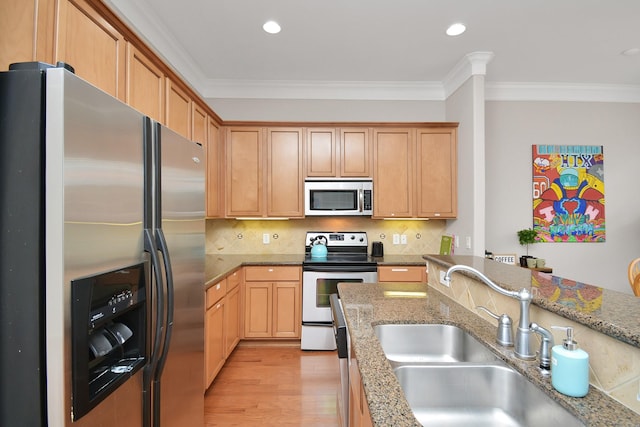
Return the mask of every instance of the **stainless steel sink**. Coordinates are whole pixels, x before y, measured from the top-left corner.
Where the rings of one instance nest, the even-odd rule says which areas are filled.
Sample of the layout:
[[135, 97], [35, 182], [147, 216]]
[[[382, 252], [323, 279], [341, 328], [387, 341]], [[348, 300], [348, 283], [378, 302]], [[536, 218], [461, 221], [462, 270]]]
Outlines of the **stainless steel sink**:
[[483, 362], [491, 362], [499, 359], [490, 350], [469, 334], [456, 326], [435, 324], [383, 324], [374, 327], [374, 331], [380, 342], [387, 359], [393, 362], [392, 365], [411, 363]]
[[407, 399], [418, 421], [425, 426], [476, 426], [506, 427], [517, 426], [545, 426], [560, 425], [564, 427], [583, 426], [581, 422], [560, 405], [531, 383], [525, 377], [508, 367], [500, 365], [453, 364], [420, 366], [410, 365], [396, 367], [395, 372]]

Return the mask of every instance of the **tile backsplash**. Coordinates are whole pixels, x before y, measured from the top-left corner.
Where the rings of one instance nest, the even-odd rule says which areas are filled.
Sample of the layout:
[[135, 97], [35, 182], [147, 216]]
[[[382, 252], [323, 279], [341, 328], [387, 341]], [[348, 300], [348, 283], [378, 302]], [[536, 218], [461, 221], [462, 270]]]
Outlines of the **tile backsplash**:
[[[392, 255], [438, 253], [440, 246], [440, 240], [445, 227], [445, 220], [373, 220], [369, 218], [353, 217], [320, 217], [295, 220], [253, 220], [209, 219], [206, 223], [206, 253], [211, 254], [221, 253], [226, 254], [303, 254], [304, 248], [305, 232], [310, 231], [366, 231], [370, 246], [373, 241], [383, 241], [385, 254]], [[394, 245], [392, 238], [393, 234], [406, 235], [408, 244]], [[269, 234], [269, 244], [263, 243], [263, 234]]]

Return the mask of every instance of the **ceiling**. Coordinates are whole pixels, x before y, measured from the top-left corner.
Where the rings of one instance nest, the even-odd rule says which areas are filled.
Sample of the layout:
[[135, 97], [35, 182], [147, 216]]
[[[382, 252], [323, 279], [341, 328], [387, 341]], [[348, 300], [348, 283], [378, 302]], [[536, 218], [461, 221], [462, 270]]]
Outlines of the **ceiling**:
[[[361, 97], [443, 99], [455, 88], [456, 73], [469, 64], [468, 53], [486, 52], [476, 73], [484, 74], [488, 87], [507, 89], [558, 90], [616, 94], [631, 102], [640, 102], [640, 54], [625, 56], [622, 51], [640, 47], [640, 0], [238, 0], [105, 0], [106, 4], [125, 20], [205, 98], [292, 98]], [[456, 21], [467, 25], [466, 33], [455, 37], [445, 35], [446, 27]], [[276, 20], [283, 28], [278, 35], [269, 35], [261, 29], [266, 20]]]

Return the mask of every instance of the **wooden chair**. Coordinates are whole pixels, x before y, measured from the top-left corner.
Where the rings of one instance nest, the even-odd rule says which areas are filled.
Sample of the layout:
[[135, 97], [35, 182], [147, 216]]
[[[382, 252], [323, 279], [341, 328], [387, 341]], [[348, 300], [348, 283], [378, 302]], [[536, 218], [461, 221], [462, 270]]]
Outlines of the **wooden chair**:
[[636, 258], [629, 263], [628, 270], [628, 277], [630, 285], [635, 295], [636, 296], [640, 296], [640, 258]]

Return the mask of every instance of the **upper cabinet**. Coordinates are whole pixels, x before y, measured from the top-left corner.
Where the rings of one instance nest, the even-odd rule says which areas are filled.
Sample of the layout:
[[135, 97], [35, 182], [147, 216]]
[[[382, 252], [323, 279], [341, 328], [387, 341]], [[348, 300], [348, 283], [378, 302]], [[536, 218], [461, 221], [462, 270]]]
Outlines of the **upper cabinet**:
[[164, 123], [164, 108], [165, 78], [163, 73], [158, 65], [145, 55], [131, 43], [127, 43], [126, 103], [146, 115], [159, 122]]
[[218, 123], [209, 116], [207, 119], [207, 134], [208, 138], [206, 146], [207, 158], [207, 176], [206, 195], [207, 217], [212, 218], [224, 217], [223, 201], [224, 199], [224, 182], [222, 174], [222, 164], [223, 159], [222, 140]]
[[116, 29], [84, 0], [60, 0], [58, 15], [58, 34], [54, 57], [56, 62], [61, 61], [69, 64], [74, 67], [76, 74], [115, 97], [125, 101], [125, 86], [124, 82], [126, 57], [126, 41], [120, 32]]
[[53, 0], [23, 0], [21, 1], [3, 1], [2, 6], [2, 13], [0, 13], [0, 71], [8, 70], [9, 65], [13, 63], [33, 61], [38, 60], [50, 63], [53, 61], [53, 44], [54, 36], [53, 31], [55, 16], [55, 4]]
[[454, 126], [449, 128], [430, 128], [417, 130], [416, 145], [417, 216], [431, 218], [455, 218], [457, 214], [457, 130]]
[[373, 145], [374, 155], [374, 218], [455, 218], [457, 214], [457, 126], [451, 126], [404, 129], [375, 129]]
[[192, 128], [192, 101], [188, 94], [177, 84], [170, 79], [166, 79], [166, 95], [167, 93], [165, 116], [165, 122], [166, 126], [188, 139], [192, 138], [191, 134]]
[[373, 144], [374, 166], [373, 174], [374, 194], [374, 217], [381, 218], [410, 218], [414, 216], [414, 179], [415, 129], [408, 128], [404, 129], [373, 129]]
[[371, 165], [370, 130], [366, 128], [346, 128], [342, 129], [328, 128], [307, 128], [306, 133], [306, 177], [326, 177], [330, 178], [343, 177], [371, 177]]
[[226, 216], [231, 217], [303, 217], [303, 141], [301, 128], [284, 128], [232, 127], [225, 131], [226, 166]]

